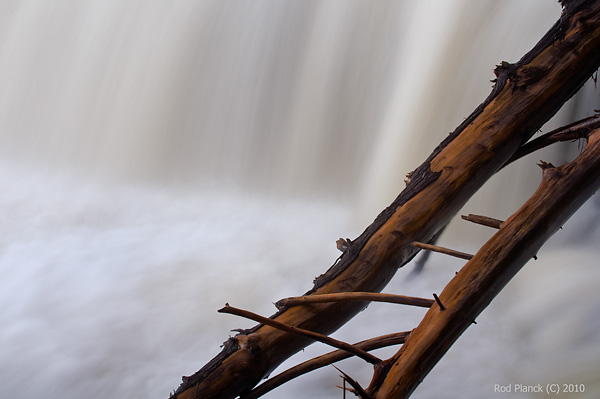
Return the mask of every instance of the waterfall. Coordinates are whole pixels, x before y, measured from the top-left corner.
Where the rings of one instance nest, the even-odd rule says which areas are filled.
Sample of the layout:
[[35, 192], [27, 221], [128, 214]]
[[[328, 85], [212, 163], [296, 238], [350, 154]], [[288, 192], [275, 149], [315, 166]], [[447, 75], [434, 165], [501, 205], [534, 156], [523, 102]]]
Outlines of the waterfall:
[[[0, 3], [0, 210], [2, 237], [0, 244], [0, 377], [5, 397], [38, 398], [167, 397], [183, 375], [190, 375], [213, 357], [231, 329], [250, 327], [254, 323], [215, 313], [226, 301], [269, 316], [274, 301], [309, 290], [312, 280], [337, 259], [336, 239], [357, 236], [404, 186], [403, 178], [490, 93], [494, 66], [504, 60], [514, 63], [536, 43], [560, 15], [560, 4], [546, 1], [382, 0], [275, 1], [203, 0], [21, 1]], [[578, 399], [598, 395], [600, 297], [595, 294], [599, 201], [594, 197], [516, 278], [430, 374], [413, 397], [489, 397], [496, 384], [578, 383], [588, 388]], [[540, 157], [559, 165], [577, 155], [577, 142], [537, 153], [495, 177], [466, 207], [467, 211], [505, 219], [535, 190], [541, 176], [534, 164]], [[351, 341], [415, 327], [424, 313], [375, 303], [334, 336]], [[399, 275], [385, 291], [420, 296], [440, 291], [462, 263], [435, 256], [420, 276]], [[330, 368], [299, 379], [265, 397], [322, 398], [339, 396], [337, 371]], [[600, 109], [599, 95], [593, 83], [586, 85], [543, 130], [548, 130]], [[487, 232], [455, 222], [442, 240], [474, 251]], [[341, 362], [342, 369], [366, 384], [370, 369], [357, 360]], [[314, 344], [286, 366], [329, 350]]]

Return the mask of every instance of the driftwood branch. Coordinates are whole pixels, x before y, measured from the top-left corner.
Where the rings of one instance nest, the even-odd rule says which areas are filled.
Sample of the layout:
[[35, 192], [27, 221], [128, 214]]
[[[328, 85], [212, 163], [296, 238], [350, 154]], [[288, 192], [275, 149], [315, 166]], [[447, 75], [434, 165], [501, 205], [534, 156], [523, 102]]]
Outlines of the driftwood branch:
[[503, 167], [523, 157], [548, 146], [560, 142], [573, 141], [581, 139], [586, 139], [591, 131], [600, 127], [600, 120], [597, 116], [592, 116], [579, 121], [574, 122], [566, 126], [558, 128], [531, 141], [522, 146], [503, 166]]
[[345, 351], [350, 353], [374, 365], [381, 363], [381, 359], [378, 358], [359, 348], [352, 345], [321, 334], [306, 330], [279, 322], [242, 309], [236, 308], [226, 304], [226, 306], [218, 311], [221, 313], [227, 313], [250, 319], [285, 332], [315, 340]]
[[[255, 388], [246, 395], [241, 396], [244, 399], [255, 399], [263, 395], [281, 385], [299, 376], [323, 367], [348, 358], [352, 356], [349, 352], [342, 350], [336, 350], [301, 363], [269, 379]], [[370, 351], [372, 350], [404, 343], [410, 332], [401, 332], [399, 333], [394, 333], [362, 341], [353, 345], [365, 351]]]
[[[409, 262], [418, 252], [412, 242], [429, 242], [450, 220], [474, 193], [532, 137], [584, 83], [600, 65], [600, 0], [563, 2], [564, 9], [560, 19], [530, 52], [515, 64], [503, 63], [495, 69], [497, 79], [490, 95], [454, 132], [450, 134], [410, 176], [406, 188], [375, 220], [360, 236], [350, 242], [340, 260], [315, 280], [314, 287], [305, 295], [316, 295], [346, 292], [380, 292], [400, 267]], [[185, 380], [172, 396], [179, 399], [223, 399], [234, 398], [247, 392], [283, 361], [312, 342], [312, 339], [261, 324], [225, 341], [223, 351], [197, 372]], [[366, 306], [363, 301], [342, 301], [291, 307], [278, 312], [270, 318], [283, 324], [327, 335], [338, 329]], [[444, 314], [451, 314], [454, 304], [445, 290], [439, 298], [449, 308]], [[376, 396], [383, 398], [381, 390], [388, 385], [376, 386]], [[429, 312], [440, 311], [435, 305]]]
[[400, 295], [379, 293], [361, 292], [346, 292], [342, 293], [315, 295], [311, 295], [299, 297], [292, 297], [283, 299], [274, 304], [280, 309], [284, 309], [288, 307], [318, 303], [323, 303], [341, 301], [359, 301], [382, 302], [422, 307], [431, 307], [433, 300], [423, 298]]
[[376, 374], [368, 391], [375, 398], [407, 398], [450, 347], [508, 282], [539, 249], [542, 245], [600, 186], [600, 128], [591, 133], [587, 147], [575, 160], [560, 167], [545, 168], [540, 186], [530, 199], [500, 227], [499, 231], [489, 240], [446, 286], [439, 298], [445, 308], [432, 307], [395, 356], [385, 362], [381, 372]]

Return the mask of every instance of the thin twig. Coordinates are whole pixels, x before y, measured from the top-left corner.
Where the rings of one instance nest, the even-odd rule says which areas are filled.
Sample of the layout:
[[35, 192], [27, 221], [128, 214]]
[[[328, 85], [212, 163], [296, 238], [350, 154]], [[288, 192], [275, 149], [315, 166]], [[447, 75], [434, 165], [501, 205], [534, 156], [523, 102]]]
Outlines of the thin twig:
[[[277, 375], [270, 378], [260, 385], [250, 391], [247, 395], [243, 395], [241, 399], [255, 399], [260, 397], [287, 382], [297, 377], [328, 365], [348, 358], [353, 355], [344, 350], [336, 350], [306, 361], [288, 369]], [[367, 351], [404, 343], [411, 331], [390, 334], [362, 341], [353, 345], [363, 350]]]
[[269, 318], [264, 317], [254, 313], [245, 310], [232, 307], [227, 303], [224, 308], [221, 309], [217, 312], [231, 314], [250, 319], [271, 327], [294, 334], [306, 337], [346, 351], [374, 365], [379, 364], [382, 360], [371, 354], [352, 345], [318, 333], [285, 324]]
[[370, 395], [365, 391], [357, 381], [352, 378], [347, 374], [334, 365], [331, 365], [343, 375], [342, 377], [354, 388], [355, 394], [360, 397], [358, 398], [365, 399], [372, 399]]
[[461, 215], [461, 219], [474, 223], [498, 229], [500, 228], [503, 222], [502, 220], [480, 215], [468, 214], [470, 215]]
[[[411, 272], [408, 276], [409, 279], [419, 274], [423, 270], [425, 265], [430, 257], [431, 253], [430, 251], [424, 251], [421, 255], [414, 263], [414, 267]], [[447, 224], [437, 232], [428, 243], [434, 245], [436, 244], [440, 237], [448, 226]]]
[[600, 116], [592, 116], [575, 122], [563, 127], [554, 130], [535, 139], [530, 141], [522, 146], [514, 153], [512, 157], [508, 159], [500, 169], [505, 167], [515, 161], [533, 152], [558, 142], [572, 141], [580, 139], [587, 139], [589, 134], [592, 130], [600, 127]]
[[467, 260], [470, 260], [473, 256], [473, 255], [443, 247], [419, 242], [413, 242], [413, 246], [417, 248], [428, 250], [441, 253], [452, 256]]
[[438, 305], [441, 311], [446, 310], [445, 306], [443, 304], [439, 298], [436, 293], [433, 293], [433, 296]]
[[400, 295], [366, 292], [343, 292], [345, 293], [322, 294], [321, 295], [315, 294], [306, 296], [285, 298], [279, 301], [275, 304], [278, 309], [282, 309], [293, 306], [341, 301], [362, 301], [381, 302], [410, 305], [429, 308], [434, 302], [430, 299]]

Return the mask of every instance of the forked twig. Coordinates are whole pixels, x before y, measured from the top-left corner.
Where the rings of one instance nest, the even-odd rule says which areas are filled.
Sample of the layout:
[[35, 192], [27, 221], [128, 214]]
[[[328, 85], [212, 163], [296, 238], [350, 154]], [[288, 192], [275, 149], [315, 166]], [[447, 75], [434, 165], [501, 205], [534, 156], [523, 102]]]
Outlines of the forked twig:
[[563, 127], [561, 127], [528, 142], [522, 146], [514, 153], [512, 157], [508, 159], [500, 169], [502, 169], [513, 162], [540, 149], [544, 148], [552, 144], [559, 142], [572, 141], [580, 139], [587, 139], [591, 131], [600, 127], [600, 116], [596, 115], [575, 122]]
[[[281, 385], [299, 376], [334, 363], [348, 358], [353, 355], [344, 350], [336, 350], [306, 361], [286, 370], [279, 374], [270, 378], [252, 390], [247, 394], [242, 396], [242, 399], [256, 399], [269, 392]], [[411, 331], [390, 334], [370, 339], [354, 344], [354, 346], [367, 351], [404, 343]]]
[[250, 319], [271, 327], [293, 334], [298, 335], [312, 339], [346, 351], [374, 365], [379, 364], [382, 360], [355, 346], [318, 333], [285, 324], [269, 318], [238, 308], [232, 307], [227, 303], [224, 308], [221, 309], [217, 312], [231, 314]]
[[372, 399], [372, 397], [363, 389], [359, 383], [344, 372], [334, 365], [331, 365], [338, 370], [341, 374], [342, 372], [342, 378], [350, 384], [354, 389], [354, 393], [362, 399]]

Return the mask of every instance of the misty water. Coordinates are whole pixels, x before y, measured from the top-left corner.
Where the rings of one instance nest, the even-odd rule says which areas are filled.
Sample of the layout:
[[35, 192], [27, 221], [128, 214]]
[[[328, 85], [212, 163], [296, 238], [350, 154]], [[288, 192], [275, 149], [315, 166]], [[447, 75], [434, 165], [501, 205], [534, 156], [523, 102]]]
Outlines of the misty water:
[[[233, 329], [252, 327], [252, 322], [215, 312], [226, 303], [266, 315], [274, 313], [273, 301], [305, 292], [339, 255], [334, 242], [341, 237], [355, 238], [404, 187], [403, 178], [490, 93], [493, 67], [502, 61], [517, 62], [558, 19], [561, 6], [551, 1], [302, 1], [170, 1], [148, 0], [48, 1], [25, 0], [0, 2], [0, 290], [0, 379], [3, 398], [165, 398], [179, 385], [182, 375], [191, 375], [218, 353]], [[600, 388], [599, 199], [594, 195], [544, 247], [457, 342], [416, 391], [413, 398], [536, 398], [535, 394], [493, 392], [497, 385], [566, 383], [585, 384], [586, 392], [563, 397], [590, 398], [599, 396]], [[503, 219], [513, 213], [538, 185], [541, 174], [535, 163], [540, 159], [559, 165], [576, 157], [582, 143], [573, 143], [535, 153], [498, 174], [465, 207], [463, 213], [477, 213]], [[424, 310], [374, 303], [333, 336], [351, 342], [416, 327]], [[414, 274], [412, 263], [400, 270], [385, 292], [428, 297], [440, 291], [464, 262], [433, 254], [422, 273]], [[264, 398], [341, 398], [339, 373], [331, 366], [286, 384]], [[542, 131], [592, 114], [600, 105], [598, 91], [591, 80]], [[493, 232], [456, 220], [440, 240], [440, 244], [473, 253]], [[366, 385], [373, 370], [361, 361], [352, 358], [337, 366]], [[286, 362], [281, 369], [330, 350], [316, 343]], [[389, 357], [397, 347], [376, 351], [379, 357]]]

